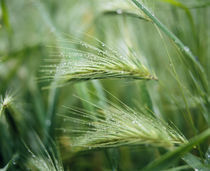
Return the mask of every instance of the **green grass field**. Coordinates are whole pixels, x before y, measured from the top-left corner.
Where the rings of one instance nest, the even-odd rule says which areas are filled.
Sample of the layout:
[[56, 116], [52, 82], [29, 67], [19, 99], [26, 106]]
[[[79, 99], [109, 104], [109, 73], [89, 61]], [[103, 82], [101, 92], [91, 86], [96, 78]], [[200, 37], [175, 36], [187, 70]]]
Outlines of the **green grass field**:
[[39, 171], [135, 171], [139, 170], [152, 171], [164, 170], [169, 171], [189, 170], [210, 171], [210, 45], [210, 0], [60, 0], [0, 0], [0, 171], [26, 170]]

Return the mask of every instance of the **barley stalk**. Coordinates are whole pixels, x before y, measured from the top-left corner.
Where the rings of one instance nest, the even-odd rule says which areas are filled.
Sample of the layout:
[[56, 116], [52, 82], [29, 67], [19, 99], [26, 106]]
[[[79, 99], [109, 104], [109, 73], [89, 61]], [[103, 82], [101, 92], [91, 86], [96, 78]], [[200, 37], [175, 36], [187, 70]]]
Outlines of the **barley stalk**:
[[98, 40], [96, 41], [101, 45], [97, 46], [94, 46], [85, 42], [81, 41], [77, 41], [61, 40], [69, 45], [72, 44], [80, 46], [81, 50], [73, 48], [65, 47], [58, 47], [61, 53], [54, 52], [52, 55], [56, 57], [56, 58], [48, 60], [60, 64], [54, 64], [46, 65], [42, 67], [42, 72], [44, 72], [46, 76], [40, 77], [40, 80], [54, 80], [59, 87], [67, 83], [90, 80], [99, 79], [115, 78], [120, 78], [144, 80], [157, 80], [156, 76], [153, 76], [146, 67], [142, 64], [140, 60], [136, 55], [132, 53], [126, 54], [122, 54], [111, 48], [102, 42]]
[[69, 116], [59, 115], [67, 125], [67, 128], [58, 128], [58, 130], [63, 131], [65, 135], [69, 136], [73, 140], [69, 143], [72, 148], [80, 149], [102, 148], [123, 146], [126, 145], [132, 145], [147, 144], [155, 146], [159, 146], [164, 147], [169, 149], [174, 147], [177, 143], [178, 144], [186, 143], [187, 141], [184, 137], [166, 123], [163, 121], [153, 116], [140, 113], [132, 109], [124, 104], [123, 107], [112, 103], [108, 101], [109, 105], [102, 108], [98, 106], [94, 105], [96, 108], [95, 112], [91, 112], [80, 109], [73, 108], [69, 108]]

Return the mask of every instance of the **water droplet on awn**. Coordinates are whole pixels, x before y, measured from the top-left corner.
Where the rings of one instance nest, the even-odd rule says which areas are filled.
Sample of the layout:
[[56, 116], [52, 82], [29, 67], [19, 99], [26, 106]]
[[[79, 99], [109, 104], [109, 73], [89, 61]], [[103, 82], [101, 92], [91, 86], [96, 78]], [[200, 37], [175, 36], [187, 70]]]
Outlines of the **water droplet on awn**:
[[122, 10], [120, 9], [119, 8], [116, 12], [118, 13], [116, 14], [122, 14]]
[[184, 50], [187, 52], [189, 52], [189, 48], [186, 46], [185, 45]]

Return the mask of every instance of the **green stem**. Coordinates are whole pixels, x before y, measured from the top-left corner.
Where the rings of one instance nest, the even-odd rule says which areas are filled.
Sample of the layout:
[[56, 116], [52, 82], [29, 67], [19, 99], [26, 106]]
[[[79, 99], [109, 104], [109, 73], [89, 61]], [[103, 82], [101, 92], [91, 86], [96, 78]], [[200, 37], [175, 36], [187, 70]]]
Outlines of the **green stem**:
[[173, 33], [160, 21], [156, 18], [152, 12], [147, 9], [147, 7], [146, 7], [141, 3], [136, 0], [132, 0], [136, 5], [138, 7], [155, 23], [158, 27], [159, 28], [169, 37], [173, 40], [178, 47], [189, 57], [190, 57], [192, 61], [196, 63], [201, 69], [202, 71], [202, 65], [201, 67], [198, 61], [197, 61], [195, 56], [192, 53], [188, 47], [183, 44], [181, 40]]
[[200, 72], [200, 73], [205, 74], [203, 68], [199, 62], [188, 47], [184, 45], [182, 41], [173, 33], [160, 21], [159, 20], [159, 19], [155, 17], [153, 13], [148, 10], [142, 3], [137, 0], [132, 0], [132, 2], [146, 14], [157, 26], [160, 30], [162, 30], [168, 37], [172, 39], [177, 46], [184, 52], [186, 56], [190, 58], [195, 65], [196, 65]]
[[141, 170], [147, 171], [151, 171], [162, 170], [167, 168], [173, 164], [176, 161], [181, 158], [183, 158], [184, 155], [191, 150], [192, 150], [195, 145], [199, 144], [205, 140], [210, 137], [210, 128], [200, 134], [192, 138], [189, 142], [189, 143], [183, 145], [176, 148], [175, 150], [171, 151], [168, 152], [158, 159], [152, 162], [147, 166], [143, 169]]

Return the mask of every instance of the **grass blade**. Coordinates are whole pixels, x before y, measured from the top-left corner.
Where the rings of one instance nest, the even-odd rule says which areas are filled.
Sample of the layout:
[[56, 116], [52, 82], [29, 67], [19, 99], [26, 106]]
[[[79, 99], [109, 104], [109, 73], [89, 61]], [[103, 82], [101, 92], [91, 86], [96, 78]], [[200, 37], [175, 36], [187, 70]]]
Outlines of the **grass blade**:
[[173, 33], [153, 14], [143, 3], [137, 0], [132, 0], [133, 3], [148, 16], [160, 30], [162, 30], [168, 37], [174, 41], [174, 42], [187, 57], [195, 64], [196, 68], [198, 71], [200, 75], [202, 80], [201, 81], [203, 85], [203, 87], [206, 91], [207, 93], [208, 89], [207, 82], [205, 73], [203, 68], [199, 61], [197, 60], [195, 56], [187, 46], [183, 44], [183, 42]]
[[150, 21], [149, 17], [146, 16], [143, 12], [139, 12], [138, 8], [134, 5], [128, 0], [123, 0], [125, 1], [118, 0], [108, 1], [104, 0], [106, 1], [99, 2], [98, 6], [105, 15], [115, 15], [128, 16], [141, 19], [146, 21]]
[[206, 168], [208, 167], [206, 166], [201, 162], [200, 158], [197, 157], [189, 153], [185, 155], [182, 159], [190, 166], [194, 169], [197, 170], [195, 169], [203, 171], [208, 171], [210, 168]]
[[160, 158], [156, 160], [147, 166], [144, 170], [147, 171], [154, 170], [158, 170], [165, 169], [170, 166], [177, 160], [183, 156], [185, 154], [191, 150], [195, 145], [199, 144], [206, 139], [210, 137], [210, 129], [208, 129], [199, 135], [193, 138], [189, 141], [189, 143], [183, 145], [174, 150], [167, 153]]
[[126, 145], [132, 145], [147, 144], [151, 145], [164, 147], [169, 149], [174, 147], [175, 144], [179, 144], [186, 143], [186, 139], [175, 130], [163, 121], [150, 115], [147, 115], [142, 113], [138, 113], [124, 104], [123, 107], [117, 105], [107, 101], [108, 106], [102, 107], [98, 106], [89, 102], [87, 102], [95, 107], [95, 111], [91, 112], [84, 110], [79, 109], [69, 108], [70, 116], [59, 115], [61, 119], [63, 119], [66, 124], [66, 127], [58, 128], [58, 130], [63, 131], [66, 136], [70, 136], [72, 140], [71, 145], [74, 149], [85, 150], [95, 148], [101, 148], [116, 147]]

